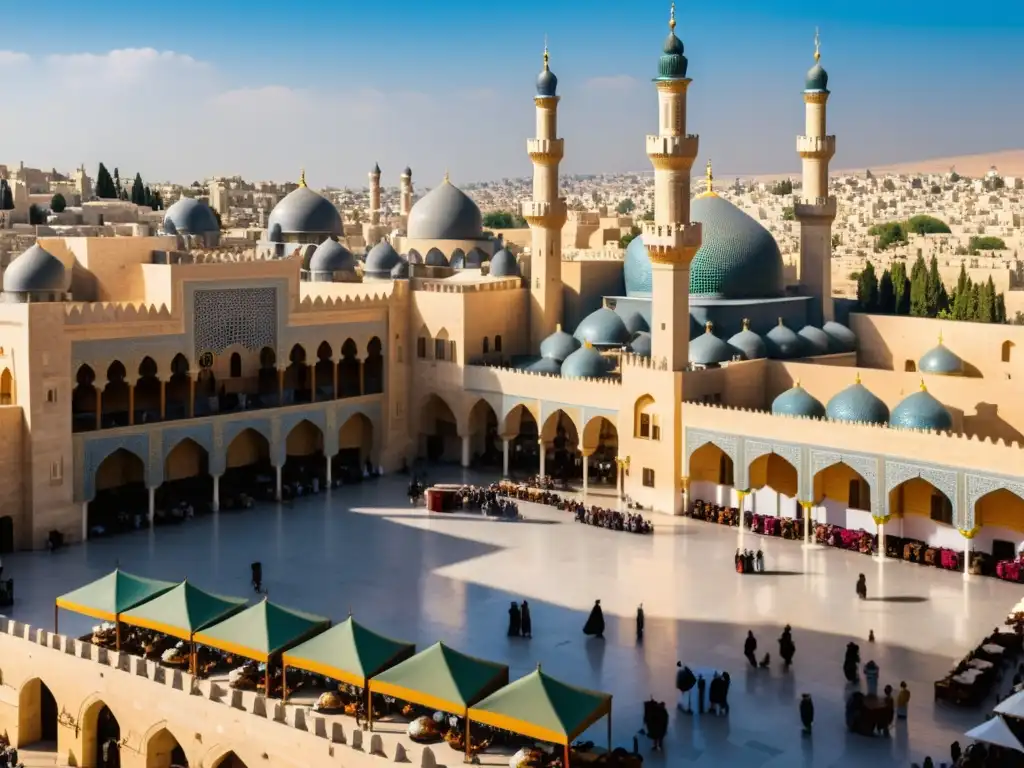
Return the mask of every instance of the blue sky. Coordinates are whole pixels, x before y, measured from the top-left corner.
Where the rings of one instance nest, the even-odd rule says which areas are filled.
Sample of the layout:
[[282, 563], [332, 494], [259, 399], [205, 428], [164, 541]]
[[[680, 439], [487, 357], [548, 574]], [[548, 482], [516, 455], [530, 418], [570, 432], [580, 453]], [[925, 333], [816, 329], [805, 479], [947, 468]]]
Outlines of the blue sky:
[[[0, 65], [7, 73], [5, 92], [16, 112], [5, 120], [4, 161], [69, 168], [83, 161], [91, 172], [99, 160], [143, 173], [147, 178], [185, 181], [215, 173], [238, 173], [250, 178], [289, 179], [304, 165], [313, 184], [362, 185], [375, 160], [394, 184], [400, 169], [409, 164], [420, 187], [435, 184], [447, 166], [456, 182], [524, 175], [530, 171], [523, 141], [533, 132], [533, 85], [546, 33], [560, 87], [560, 132], [566, 140], [565, 173], [648, 170], [642, 136], [655, 129], [656, 113], [652, 76], [667, 28], [668, 3], [559, 0], [505, 4], [454, 2], [331, 3], [313, 0], [155, 4], [106, 0], [100, 4], [60, 3], [7, 8]], [[981, 0], [968, 4], [867, 0], [808, 3], [736, 0], [730, 3], [679, 4], [677, 29], [690, 61], [689, 130], [701, 134], [701, 162], [710, 155], [720, 175], [795, 171], [794, 135], [802, 131], [801, 79], [812, 62], [814, 27], [821, 27], [823, 63], [830, 74], [829, 128], [839, 137], [835, 167], [858, 167], [1023, 146], [1024, 17], [1018, 0]]]

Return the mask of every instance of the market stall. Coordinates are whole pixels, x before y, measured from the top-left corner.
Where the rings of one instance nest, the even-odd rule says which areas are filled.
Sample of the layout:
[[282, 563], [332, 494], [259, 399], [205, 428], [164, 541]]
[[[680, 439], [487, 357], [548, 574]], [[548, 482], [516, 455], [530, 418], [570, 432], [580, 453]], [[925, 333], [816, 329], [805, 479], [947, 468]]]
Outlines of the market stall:
[[194, 675], [196, 671], [195, 633], [226, 619], [244, 609], [247, 601], [243, 599], [219, 596], [203, 591], [186, 580], [177, 586], [121, 615], [121, 621], [126, 624], [158, 632], [190, 643], [189, 668]]
[[441, 484], [428, 488], [425, 493], [426, 499], [426, 507], [429, 512], [455, 512], [459, 507], [459, 493], [463, 486], [459, 485]]
[[118, 569], [91, 583], [58, 597], [55, 602], [54, 619], [54, 633], [58, 632], [59, 609], [64, 609], [87, 616], [115, 623], [116, 649], [120, 650], [121, 639], [120, 634], [121, 614], [126, 612], [174, 588], [176, 583], [138, 577]]
[[608, 735], [608, 752], [611, 753], [611, 715], [612, 695], [571, 686], [543, 673], [539, 666], [534, 672], [500, 689], [469, 709], [467, 720], [467, 735], [472, 721], [546, 742], [561, 745], [564, 750], [563, 768], [570, 768], [570, 746], [574, 740], [602, 717], [607, 717]]
[[968, 732], [964, 736], [973, 740], [1024, 753], [1024, 747], [1002, 717], [996, 715]]
[[[272, 603], [266, 599], [222, 621], [193, 634], [194, 643], [204, 645], [266, 665], [264, 685], [265, 695], [269, 698], [271, 689], [270, 678], [271, 661], [277, 659], [281, 653], [318, 634], [330, 627], [330, 619], [285, 608]], [[285, 682], [282, 676], [282, 689]]]

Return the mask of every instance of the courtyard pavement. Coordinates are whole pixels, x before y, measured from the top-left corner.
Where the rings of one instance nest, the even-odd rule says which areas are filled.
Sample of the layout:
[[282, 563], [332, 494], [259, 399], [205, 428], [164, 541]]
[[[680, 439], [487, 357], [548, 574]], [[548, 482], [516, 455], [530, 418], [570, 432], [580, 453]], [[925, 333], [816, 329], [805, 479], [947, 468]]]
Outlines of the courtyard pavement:
[[[880, 564], [862, 555], [824, 549], [804, 549], [799, 543], [744, 534], [744, 546], [764, 548], [768, 573], [741, 577], [732, 570], [738, 531], [697, 521], [655, 516], [655, 534], [640, 536], [578, 525], [567, 513], [521, 502], [522, 522], [502, 522], [428, 513], [408, 506], [405, 477], [393, 477], [340, 489], [285, 505], [267, 505], [70, 547], [56, 553], [20, 553], [4, 557], [5, 576], [15, 579], [17, 601], [9, 615], [37, 626], [51, 627], [54, 597], [120, 567], [135, 574], [170, 580], [190, 579], [196, 585], [222, 594], [251, 595], [249, 563], [260, 559], [271, 601], [340, 619], [348, 614], [381, 632], [426, 646], [440, 639], [466, 652], [510, 664], [513, 679], [543, 663], [544, 670], [566, 681], [614, 694], [614, 742], [628, 748], [642, 721], [642, 702], [652, 696], [669, 704], [672, 719], [664, 753], [650, 754], [648, 740], [639, 739], [649, 765], [749, 768], [808, 766], [907, 766], [929, 754], [937, 763], [948, 759], [949, 744], [983, 719], [987, 709], [963, 710], [933, 703], [932, 684], [1001, 620], [1021, 596], [1020, 586], [892, 561]], [[848, 735], [842, 721], [845, 684], [841, 669], [844, 647], [850, 639], [860, 643], [863, 663], [873, 658], [881, 668], [880, 687], [906, 680], [912, 693], [909, 718], [889, 739]], [[675, 661], [730, 671], [730, 717], [686, 716], [674, 710]], [[532, 606], [533, 640], [505, 637], [508, 604], [526, 598]], [[771, 670], [750, 670], [741, 653], [748, 628], [774, 660]], [[595, 599], [601, 600], [608, 626], [604, 641], [585, 637], [580, 630]], [[778, 663], [778, 637], [784, 624], [791, 623], [797, 650], [793, 669], [783, 673]], [[813, 738], [801, 738], [797, 705], [804, 691], [813, 695], [816, 715]], [[61, 632], [82, 635], [96, 622], [62, 611]], [[636, 644], [633, 616], [643, 602], [647, 627], [643, 644]], [[857, 601], [853, 587], [859, 572], [866, 573], [870, 600]], [[460, 469], [438, 470], [432, 480], [462, 478]], [[587, 735], [600, 745], [606, 740], [603, 721]], [[871, 629], [878, 641], [866, 642]]]

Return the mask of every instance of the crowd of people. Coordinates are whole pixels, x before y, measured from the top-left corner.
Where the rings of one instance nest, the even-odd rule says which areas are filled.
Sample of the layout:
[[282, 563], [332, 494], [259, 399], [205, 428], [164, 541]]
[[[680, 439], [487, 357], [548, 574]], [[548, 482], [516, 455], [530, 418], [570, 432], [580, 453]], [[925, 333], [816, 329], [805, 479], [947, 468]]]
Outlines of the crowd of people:
[[765, 570], [765, 564], [763, 551], [758, 549], [756, 554], [747, 549], [742, 551], [738, 548], [735, 553], [734, 560], [735, 571], [740, 574], [763, 573]]
[[[643, 534], [651, 533], [653, 529], [651, 522], [638, 513], [630, 511], [623, 512], [595, 505], [587, 505], [580, 501], [566, 498], [543, 485], [538, 487], [507, 481], [499, 481], [489, 487], [508, 497], [554, 507], [573, 514], [576, 522], [612, 530]], [[543, 482], [544, 478], [533, 478], [530, 482]]]

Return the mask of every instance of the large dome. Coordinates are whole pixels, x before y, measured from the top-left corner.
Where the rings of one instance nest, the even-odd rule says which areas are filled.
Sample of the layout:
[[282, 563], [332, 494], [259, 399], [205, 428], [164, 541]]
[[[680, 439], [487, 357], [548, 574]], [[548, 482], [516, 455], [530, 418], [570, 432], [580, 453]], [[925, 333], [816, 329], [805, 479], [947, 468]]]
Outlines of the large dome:
[[477, 240], [483, 238], [482, 217], [480, 210], [470, 197], [449, 182], [446, 176], [445, 181], [416, 202], [409, 214], [407, 228], [408, 238], [415, 240]]
[[826, 410], [828, 418], [835, 421], [854, 422], [860, 422], [883, 425], [889, 422], [889, 410], [883, 401], [868, 390], [860, 381], [859, 375], [856, 382], [839, 393], [829, 400]]
[[702, 365], [717, 365], [731, 360], [738, 352], [713, 333], [713, 324], [709, 321], [705, 326], [705, 332], [689, 343], [688, 356], [690, 363]]
[[772, 415], [785, 415], [819, 419], [824, 417], [826, 413], [825, 407], [802, 387], [798, 381], [793, 387], [777, 396], [771, 406]]
[[574, 352], [581, 347], [581, 342], [571, 335], [562, 330], [561, 325], [557, 325], [555, 331], [540, 343], [540, 353], [542, 358], [549, 358], [561, 362]]
[[890, 419], [890, 425], [897, 428], [942, 431], [950, 431], [953, 426], [953, 421], [949, 412], [943, 404], [928, 392], [922, 383], [920, 391], [913, 393], [899, 402], [893, 410]]
[[621, 317], [614, 311], [606, 307], [602, 307], [588, 315], [579, 323], [573, 335], [579, 341], [602, 347], [615, 347], [625, 345], [630, 339], [630, 335]]
[[316, 247], [310, 258], [308, 268], [310, 272], [355, 271], [356, 263], [354, 255], [336, 240], [329, 238]]
[[342, 236], [343, 232], [342, 219], [337, 209], [328, 199], [313, 191], [303, 184], [284, 197], [273, 209], [268, 219], [267, 230], [271, 231], [278, 225], [282, 234], [312, 234]]
[[62, 262], [36, 243], [10, 262], [3, 274], [3, 291], [10, 293], [63, 293], [66, 288], [66, 269]]
[[[772, 234], [751, 217], [723, 198], [713, 194], [696, 197], [691, 204], [691, 219], [702, 224], [703, 242], [690, 267], [690, 293], [694, 296], [731, 299], [780, 297], [784, 292], [783, 263], [779, 248]], [[650, 261], [640, 235], [626, 248], [624, 270], [627, 296], [650, 296], [652, 275]]]
[[964, 361], [957, 355], [946, 347], [940, 337], [938, 345], [927, 352], [918, 360], [918, 368], [919, 372], [939, 375], [958, 376], [962, 375], [964, 371]]
[[561, 376], [567, 378], [600, 378], [605, 376], [609, 369], [608, 361], [592, 346], [588, 343], [569, 355], [563, 362], [561, 368]]
[[391, 271], [402, 259], [388, 241], [383, 240], [378, 243], [368, 252], [364, 265], [364, 274], [368, 276], [383, 277], [390, 276]]
[[[212, 210], [207, 204], [191, 198], [183, 197], [168, 208], [164, 217], [164, 223], [165, 231], [177, 234], [191, 234], [195, 235], [211, 233], [220, 231], [220, 227]], [[172, 227], [167, 226], [169, 221]]]

